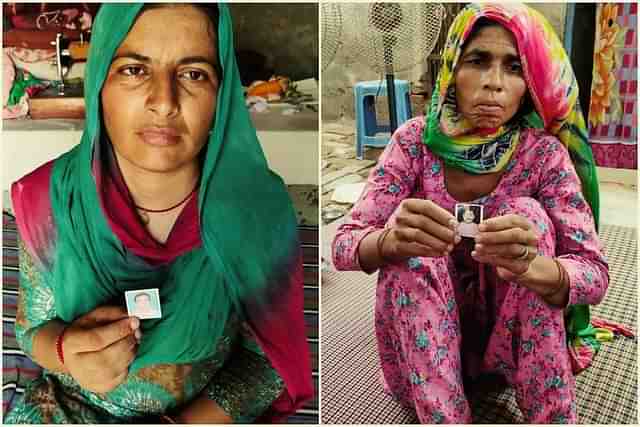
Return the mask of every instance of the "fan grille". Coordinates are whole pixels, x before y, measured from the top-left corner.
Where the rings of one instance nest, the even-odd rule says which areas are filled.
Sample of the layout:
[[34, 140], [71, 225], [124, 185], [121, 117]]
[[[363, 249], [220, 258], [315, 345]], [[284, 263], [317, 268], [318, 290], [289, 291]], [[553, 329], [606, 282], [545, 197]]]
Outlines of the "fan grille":
[[321, 65], [323, 70], [327, 68], [328, 66], [334, 59], [341, 42], [342, 32], [342, 16], [339, 4], [333, 3], [323, 3], [321, 5], [322, 40]]
[[360, 62], [368, 64], [370, 68], [379, 73], [394, 73], [407, 70], [424, 61], [432, 51], [436, 45], [445, 13], [444, 7], [439, 4], [425, 3], [344, 3], [341, 6], [342, 11], [344, 39], [349, 40], [352, 53], [358, 56]]

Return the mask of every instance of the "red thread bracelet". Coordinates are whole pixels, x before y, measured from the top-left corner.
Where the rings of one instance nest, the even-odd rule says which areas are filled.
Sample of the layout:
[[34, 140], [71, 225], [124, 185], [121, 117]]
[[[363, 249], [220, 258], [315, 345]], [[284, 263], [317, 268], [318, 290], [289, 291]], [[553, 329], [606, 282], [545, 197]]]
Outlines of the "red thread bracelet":
[[64, 336], [65, 332], [66, 333], [67, 328], [66, 326], [58, 336], [56, 340], [56, 351], [58, 359], [63, 366], [64, 364], [64, 356], [62, 344]]

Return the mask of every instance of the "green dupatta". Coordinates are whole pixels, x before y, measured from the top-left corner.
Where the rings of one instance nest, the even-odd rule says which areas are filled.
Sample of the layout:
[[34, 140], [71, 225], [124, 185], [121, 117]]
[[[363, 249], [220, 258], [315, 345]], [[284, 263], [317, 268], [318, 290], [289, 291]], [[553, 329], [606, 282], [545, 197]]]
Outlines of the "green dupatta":
[[99, 305], [121, 298], [125, 290], [159, 286], [164, 318], [144, 322], [145, 334], [131, 371], [157, 363], [186, 363], [203, 359], [212, 355], [230, 311], [236, 310], [259, 326], [287, 292], [291, 274], [298, 264], [297, 222], [287, 191], [280, 177], [269, 170], [245, 105], [233, 47], [232, 23], [227, 5], [219, 4], [218, 47], [223, 76], [218, 94], [216, 118], [207, 144], [198, 200], [203, 246], [179, 257], [169, 265], [156, 269], [128, 252], [110, 229], [100, 206], [93, 164], [99, 146], [104, 140], [101, 129], [100, 92], [113, 56], [144, 4], [106, 4], [101, 7], [93, 32], [85, 81], [86, 127], [79, 145], [55, 161], [50, 184], [51, 204], [55, 233], [47, 250], [51, 268], [46, 273], [53, 285], [56, 311], [64, 321], [69, 322]]

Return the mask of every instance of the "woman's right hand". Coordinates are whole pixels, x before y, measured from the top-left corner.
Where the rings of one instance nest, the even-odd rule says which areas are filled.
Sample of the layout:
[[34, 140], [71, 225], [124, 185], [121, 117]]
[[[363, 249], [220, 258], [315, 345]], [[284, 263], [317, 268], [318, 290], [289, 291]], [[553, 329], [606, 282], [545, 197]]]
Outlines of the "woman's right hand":
[[127, 312], [122, 307], [114, 306], [101, 306], [74, 320], [64, 333], [62, 345], [65, 366], [79, 385], [88, 390], [97, 393], [105, 393], [114, 389], [126, 379], [129, 367], [136, 355], [137, 345], [140, 334], [139, 328], [140, 322], [138, 318], [128, 316]]
[[396, 224], [385, 237], [380, 248], [381, 256], [386, 259], [402, 259], [415, 256], [436, 257], [448, 255], [462, 238], [456, 233], [457, 221], [453, 215], [430, 200], [416, 199], [404, 199], [396, 210]]

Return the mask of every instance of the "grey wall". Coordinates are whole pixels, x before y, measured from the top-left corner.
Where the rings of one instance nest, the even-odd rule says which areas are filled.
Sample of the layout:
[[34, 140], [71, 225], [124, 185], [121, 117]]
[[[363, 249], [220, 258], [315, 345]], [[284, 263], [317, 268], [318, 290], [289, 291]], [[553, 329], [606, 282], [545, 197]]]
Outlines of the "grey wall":
[[525, 3], [530, 7], [536, 9], [547, 18], [562, 42], [564, 39], [564, 33], [566, 9], [566, 5], [562, 3]]
[[318, 4], [288, 3], [267, 4], [259, 3], [248, 4], [238, 3], [228, 3], [234, 22], [234, 27], [236, 50], [253, 50], [267, 56], [267, 66], [280, 75], [286, 75], [296, 80], [318, 76], [318, 51], [319, 47], [318, 16]]

